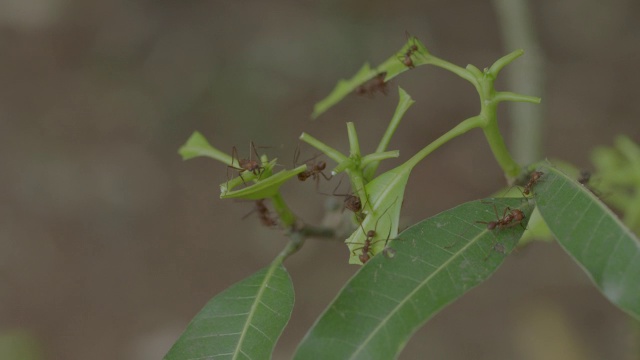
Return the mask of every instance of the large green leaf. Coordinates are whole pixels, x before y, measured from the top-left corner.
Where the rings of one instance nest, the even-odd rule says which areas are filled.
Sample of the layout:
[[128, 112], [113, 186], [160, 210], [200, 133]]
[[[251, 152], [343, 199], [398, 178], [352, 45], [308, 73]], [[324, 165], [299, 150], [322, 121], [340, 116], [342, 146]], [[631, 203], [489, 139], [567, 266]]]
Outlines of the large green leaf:
[[270, 267], [266, 268], [234, 285], [210, 300], [191, 322], [186, 330], [165, 356], [165, 360], [228, 359], [269, 359], [276, 341], [281, 334], [290, 317], [294, 300], [293, 286], [290, 277], [280, 262], [274, 262]]
[[402, 232], [392, 245], [396, 256], [389, 258], [379, 255], [370, 260], [347, 284], [306, 336], [295, 353], [295, 359], [392, 359], [396, 357], [416, 330], [442, 308], [488, 278], [498, 267], [522, 235], [526, 221], [518, 225], [491, 230], [475, 221], [491, 222], [496, 220], [494, 204], [501, 216], [507, 206], [521, 209], [528, 218], [532, 209], [526, 199], [490, 199], [466, 203], [423, 221]]
[[549, 228], [563, 248], [580, 264], [603, 294], [613, 303], [634, 317], [640, 320], [640, 240], [587, 188], [553, 167], [545, 165], [539, 168], [544, 174], [534, 186], [533, 191], [539, 211]]

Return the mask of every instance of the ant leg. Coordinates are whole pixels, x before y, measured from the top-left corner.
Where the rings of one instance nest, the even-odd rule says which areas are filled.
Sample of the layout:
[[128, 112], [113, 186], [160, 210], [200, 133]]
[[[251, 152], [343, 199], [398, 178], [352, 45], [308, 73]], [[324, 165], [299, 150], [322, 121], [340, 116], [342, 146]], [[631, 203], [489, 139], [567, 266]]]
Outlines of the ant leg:
[[297, 162], [299, 158], [300, 152], [300, 145], [298, 142], [298, 144], [295, 151], [294, 150], [293, 166], [294, 168], [297, 167]]
[[231, 167], [234, 167], [235, 169], [234, 160], [235, 159], [239, 167], [240, 165], [240, 159], [238, 155], [237, 149], [234, 145], [232, 148], [232, 154]]
[[252, 160], [252, 151], [254, 156], [256, 156], [255, 161], [259, 161], [261, 160], [259, 155], [257, 152], [256, 147], [253, 141], [250, 141], [250, 151], [249, 160]]
[[324, 172], [319, 172], [325, 179], [326, 180], [328, 181], [332, 179], [333, 175], [328, 177], [326, 176], [328, 175], [324, 174]]

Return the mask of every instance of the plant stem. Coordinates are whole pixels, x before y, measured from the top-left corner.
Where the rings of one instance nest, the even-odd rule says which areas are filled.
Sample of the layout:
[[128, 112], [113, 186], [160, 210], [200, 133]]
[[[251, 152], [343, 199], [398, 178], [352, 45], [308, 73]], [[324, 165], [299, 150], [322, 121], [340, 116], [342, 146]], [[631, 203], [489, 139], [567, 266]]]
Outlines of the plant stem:
[[362, 163], [363, 173], [365, 179], [370, 180], [373, 178], [376, 171], [382, 158], [372, 162], [371, 164], [367, 164], [366, 162], [370, 156], [385, 152], [390, 142], [391, 138], [397, 129], [401, 120], [406, 112], [415, 102], [408, 94], [405, 90], [399, 87], [399, 101], [393, 116], [376, 150], [376, 153], [365, 156]]
[[406, 91], [399, 86], [399, 101], [397, 107], [391, 120], [376, 150], [376, 153], [380, 153], [386, 151], [391, 139], [404, 115], [411, 105], [412, 105], [416, 102], [406, 93]]
[[[510, 155], [496, 122], [495, 126], [489, 126], [483, 127], [484, 134], [496, 159], [503, 170], [503, 171], [508, 178], [512, 179], [518, 176], [521, 169], [519, 164], [513, 160], [513, 159]], [[495, 122], [495, 117], [491, 120]]]
[[399, 151], [397, 150], [393, 150], [395, 151], [379, 152], [369, 154], [362, 158], [361, 163], [361, 167], [364, 168], [368, 165], [374, 162], [377, 164], [382, 160], [399, 157]]
[[426, 63], [429, 64], [440, 67], [449, 71], [472, 83], [472, 84], [476, 84], [476, 78], [467, 70], [430, 54], [426, 58]]
[[[514, 48], [519, 47], [527, 49], [528, 55], [511, 67], [507, 79], [508, 87], [519, 93], [528, 94], [544, 95], [545, 73], [544, 69], [545, 65], [544, 54], [537, 38], [532, 15], [526, 0], [493, 0], [493, 4], [497, 14], [504, 42], [506, 48]], [[530, 107], [523, 104], [511, 104], [508, 109], [512, 122], [510, 136], [514, 157], [520, 163], [527, 164], [537, 161], [542, 157], [542, 136], [544, 108], [540, 106]]]
[[431, 143], [405, 162], [406, 167], [412, 168], [423, 159], [432, 152], [447, 142], [458, 136], [459, 136], [474, 128], [482, 126], [481, 125], [479, 116], [474, 116], [463, 121]]
[[277, 194], [270, 198], [275, 210], [282, 222], [286, 228], [291, 229], [295, 227], [296, 221], [296, 217], [294, 213], [290, 210], [279, 191]]
[[272, 264], [280, 265], [286, 258], [295, 253], [302, 247], [306, 239], [305, 234], [296, 231], [291, 233], [289, 241], [285, 247], [274, 260]]
[[337, 163], [339, 164], [343, 162], [348, 159], [348, 158], [337, 150], [327, 145], [306, 133], [302, 133], [300, 137], [301, 140], [306, 142], [310, 145], [314, 147], [322, 152]]
[[361, 155], [358, 137], [356, 132], [354, 122], [347, 122], [347, 126], [349, 142], [350, 146], [350, 158], [354, 160], [359, 159]]
[[298, 251], [304, 244], [305, 240], [309, 237], [331, 238], [335, 237], [335, 232], [333, 229], [324, 227], [317, 227], [306, 225], [301, 228], [295, 230], [290, 233], [290, 239], [285, 247], [276, 258], [273, 263], [280, 264], [287, 258]]

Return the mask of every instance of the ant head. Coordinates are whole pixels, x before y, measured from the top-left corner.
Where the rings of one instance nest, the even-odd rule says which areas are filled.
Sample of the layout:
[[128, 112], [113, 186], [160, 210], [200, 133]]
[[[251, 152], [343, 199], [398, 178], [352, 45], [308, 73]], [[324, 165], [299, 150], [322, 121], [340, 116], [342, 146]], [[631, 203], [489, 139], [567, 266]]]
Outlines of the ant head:
[[316, 169], [320, 171], [324, 170], [326, 167], [326, 162], [324, 161], [319, 161], [316, 165]]
[[369, 230], [368, 232], [367, 230], [366, 236], [370, 239], [374, 238], [376, 235], [376, 231], [374, 230]]
[[359, 260], [363, 263], [361, 264], [365, 264], [370, 258], [369, 254], [364, 252], [360, 255], [359, 256]]
[[494, 230], [498, 224], [498, 222], [494, 221], [490, 221], [492, 222], [487, 223], [487, 229], [490, 230]]

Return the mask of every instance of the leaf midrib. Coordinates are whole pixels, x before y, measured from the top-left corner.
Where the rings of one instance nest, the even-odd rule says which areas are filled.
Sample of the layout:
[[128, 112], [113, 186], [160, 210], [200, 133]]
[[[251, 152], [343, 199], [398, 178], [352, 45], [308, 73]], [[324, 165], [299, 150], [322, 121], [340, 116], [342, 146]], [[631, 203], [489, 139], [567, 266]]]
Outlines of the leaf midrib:
[[416, 292], [424, 286], [435, 276], [448, 267], [449, 264], [455, 259], [463, 254], [467, 248], [476, 243], [476, 241], [489, 231], [485, 229], [470, 241], [453, 256], [451, 257], [438, 268], [423, 281], [401, 301], [398, 304], [388, 315], [384, 317], [380, 324], [373, 329], [370, 334], [353, 353], [350, 358], [351, 359], [355, 358], [365, 347], [388, 321], [410, 298], [414, 296]]

